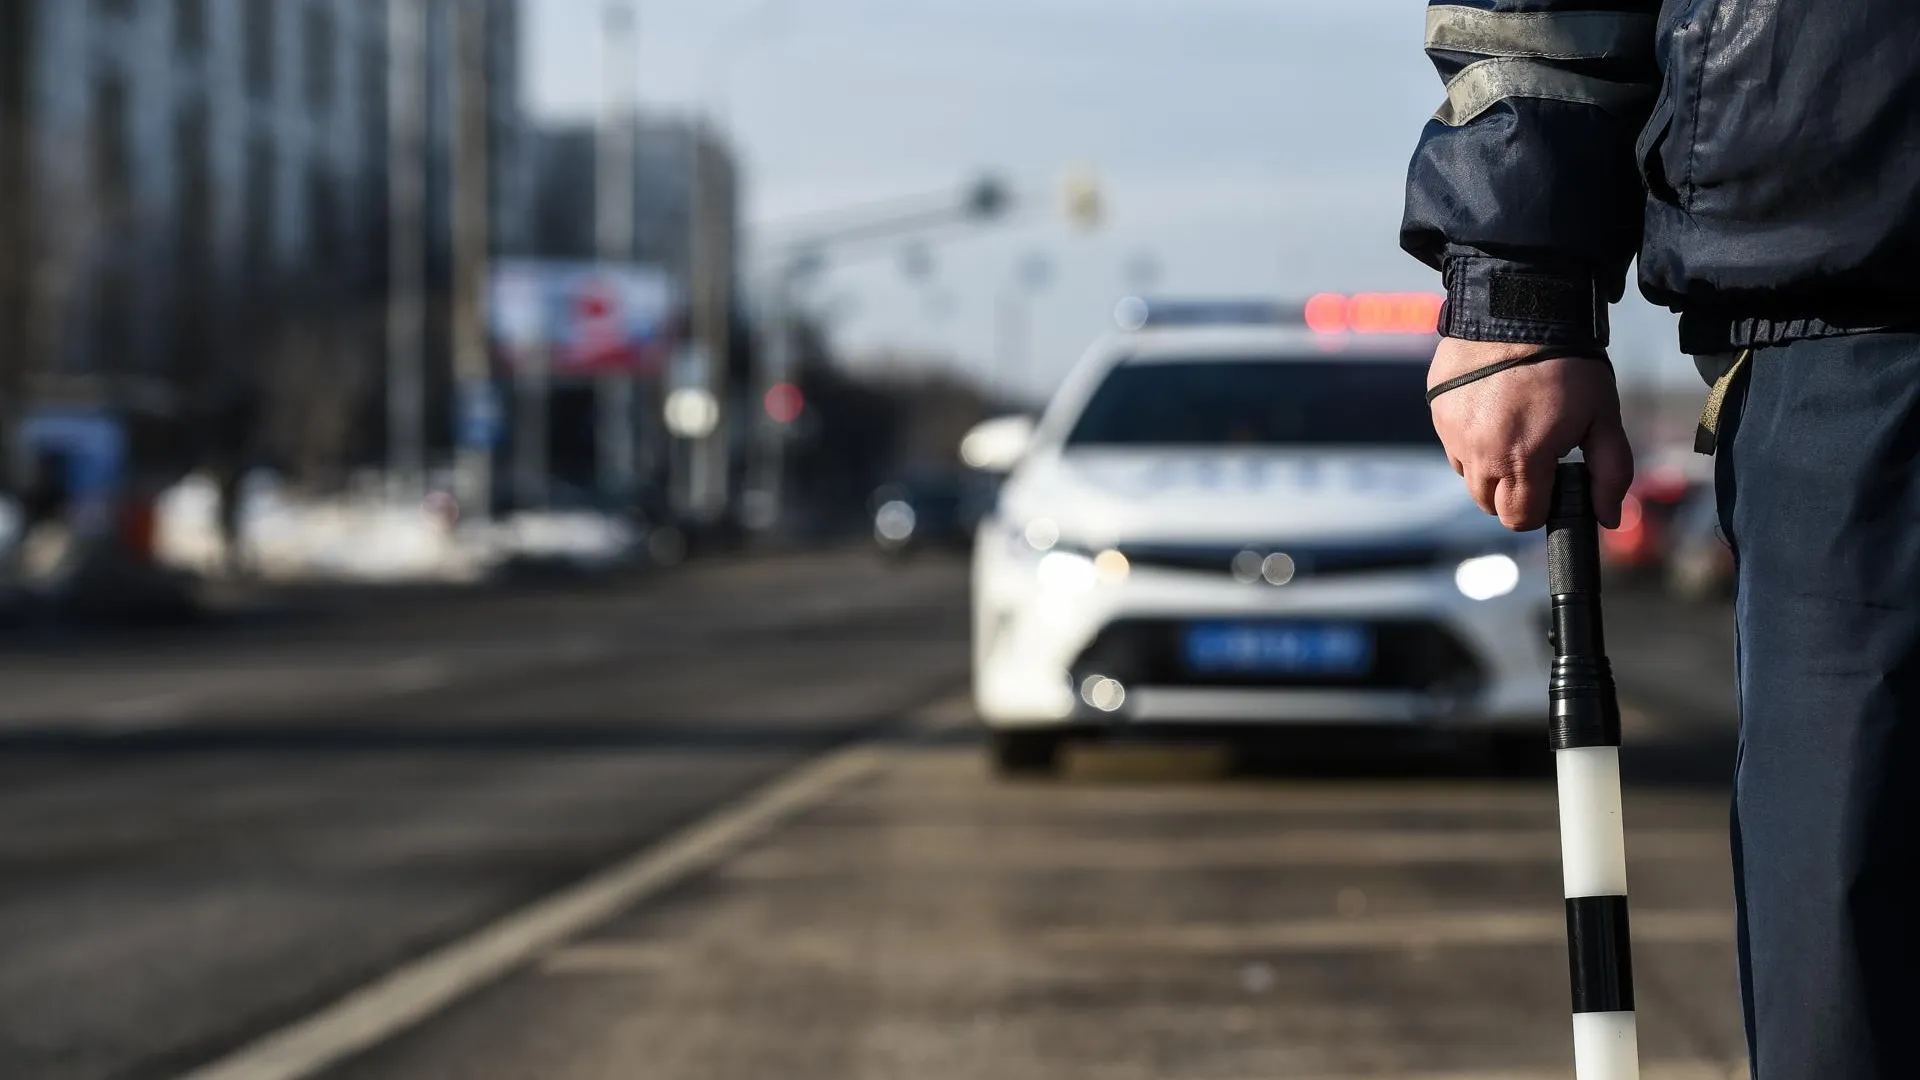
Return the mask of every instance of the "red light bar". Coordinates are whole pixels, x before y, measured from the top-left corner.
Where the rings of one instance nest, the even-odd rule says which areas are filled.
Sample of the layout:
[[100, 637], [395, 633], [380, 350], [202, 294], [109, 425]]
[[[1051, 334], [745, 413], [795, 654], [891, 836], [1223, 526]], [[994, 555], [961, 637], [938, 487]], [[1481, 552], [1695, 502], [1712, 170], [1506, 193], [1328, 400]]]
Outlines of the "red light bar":
[[1304, 320], [1310, 329], [1320, 333], [1401, 334], [1431, 335], [1437, 333], [1443, 296], [1425, 293], [1363, 293], [1350, 296], [1323, 292], [1310, 298], [1304, 307]]

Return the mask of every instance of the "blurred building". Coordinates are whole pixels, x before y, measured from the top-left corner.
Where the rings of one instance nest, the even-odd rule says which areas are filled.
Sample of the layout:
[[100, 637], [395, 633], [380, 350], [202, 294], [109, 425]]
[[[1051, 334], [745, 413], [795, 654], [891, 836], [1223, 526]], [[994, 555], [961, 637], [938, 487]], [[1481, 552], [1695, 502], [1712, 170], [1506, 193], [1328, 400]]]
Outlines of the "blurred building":
[[[664, 267], [690, 305], [726, 305], [731, 309], [727, 337], [728, 383], [745, 394], [754, 343], [742, 309], [738, 167], [731, 148], [707, 129], [682, 117], [643, 117], [636, 123], [632, 249], [635, 262]], [[525, 252], [548, 259], [591, 260], [599, 258], [599, 236], [595, 214], [600, 132], [596, 125], [584, 123], [537, 128], [525, 134], [531, 192]], [[590, 386], [555, 387], [552, 466], [563, 480], [589, 487], [593, 482], [596, 414]], [[663, 392], [658, 384], [642, 388], [639, 422], [642, 460], [666, 468], [672, 463], [657, 405]], [[697, 208], [702, 218], [704, 261], [696, 267], [692, 221]], [[682, 317], [692, 330], [708, 325], [688, 310]], [[642, 479], [656, 487], [669, 481], [658, 475]], [[704, 196], [696, 207], [696, 184]]]
[[[264, 459], [298, 473], [333, 473], [382, 453], [389, 90], [388, 5], [367, 0], [7, 0], [0, 4], [0, 243], [9, 256], [0, 277], [0, 393], [25, 409], [95, 410], [124, 424], [131, 458], [150, 473], [176, 472], [213, 456]], [[429, 184], [425, 218], [433, 295], [444, 295], [448, 278], [453, 10], [464, 3], [486, 3], [491, 16], [495, 239], [502, 247], [524, 242], [514, 231], [530, 192], [521, 171], [516, 0], [428, 0], [429, 34], [422, 93], [427, 95]], [[431, 306], [429, 372], [446, 368], [445, 301]]]
[[[738, 205], [736, 167], [731, 150], [708, 131], [683, 118], [642, 117], [636, 126], [636, 181], [633, 242], [636, 261], [664, 266], [682, 282], [690, 277], [695, 146], [699, 147], [701, 175], [706, 184], [715, 245], [722, 255], [719, 265], [730, 274], [736, 257]], [[530, 253], [553, 258], [596, 259], [598, 250], [595, 216], [581, 209], [594, 206], [599, 130], [590, 123], [542, 127], [526, 134], [534, 194], [528, 236]]]

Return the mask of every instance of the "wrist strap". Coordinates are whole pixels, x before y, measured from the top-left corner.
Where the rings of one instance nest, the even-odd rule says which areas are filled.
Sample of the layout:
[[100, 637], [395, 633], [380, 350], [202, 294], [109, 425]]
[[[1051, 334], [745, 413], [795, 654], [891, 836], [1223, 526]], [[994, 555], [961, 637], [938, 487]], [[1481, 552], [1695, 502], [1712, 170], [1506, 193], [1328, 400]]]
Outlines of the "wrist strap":
[[1575, 347], [1547, 347], [1535, 352], [1497, 362], [1442, 382], [1427, 391], [1426, 398], [1429, 405], [1442, 395], [1451, 391], [1511, 369], [1559, 358], [1580, 357], [1597, 359], [1610, 365], [1610, 359], [1604, 350]]

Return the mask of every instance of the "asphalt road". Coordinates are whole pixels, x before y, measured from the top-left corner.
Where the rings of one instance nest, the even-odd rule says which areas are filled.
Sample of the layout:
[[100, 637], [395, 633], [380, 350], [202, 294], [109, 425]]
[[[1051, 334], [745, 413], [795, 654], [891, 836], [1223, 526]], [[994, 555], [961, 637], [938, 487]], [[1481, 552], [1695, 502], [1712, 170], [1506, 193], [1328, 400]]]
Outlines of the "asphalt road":
[[[0, 1078], [174, 1078], [239, 1052], [427, 955], [462, 973], [459, 992], [396, 1031], [322, 1022], [305, 1044], [356, 1031], [316, 1074], [344, 1080], [793, 1077], [1418, 1078], [1525, 1080], [1566, 1075], [1565, 975], [1551, 783], [1392, 748], [1355, 758], [1304, 745], [1250, 773], [1210, 750], [1089, 749], [1058, 784], [1005, 784], [985, 774], [964, 705], [964, 581], [957, 563], [885, 568], [860, 552], [715, 562], [632, 585], [304, 609], [160, 637], [15, 652], [0, 663], [9, 693], [0, 704]], [[1723, 831], [1732, 734], [1727, 616], [1622, 593], [1612, 597], [1612, 650], [1629, 710], [1629, 820], [1646, 1047], [1656, 1080], [1731, 1076], [1739, 1063]], [[468, 960], [529, 904], [563, 912], [586, 890], [607, 908], [487, 979]]]
[[10, 657], [0, 667], [8, 692], [0, 706], [0, 1078], [168, 1077], [306, 1012], [426, 949], [563, 885], [865, 728], [960, 686], [962, 609], [952, 567], [885, 571], [863, 557], [806, 556], [709, 564], [619, 590], [566, 589], [399, 607], [334, 608], [84, 647], [73, 645]]

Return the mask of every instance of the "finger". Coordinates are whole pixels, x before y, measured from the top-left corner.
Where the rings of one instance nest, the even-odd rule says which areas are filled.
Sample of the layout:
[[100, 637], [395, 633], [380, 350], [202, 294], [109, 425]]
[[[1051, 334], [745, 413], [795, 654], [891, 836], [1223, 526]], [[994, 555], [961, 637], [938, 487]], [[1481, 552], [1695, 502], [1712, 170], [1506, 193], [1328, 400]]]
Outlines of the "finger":
[[1593, 504], [1600, 526], [1610, 529], [1617, 528], [1620, 522], [1622, 503], [1631, 485], [1635, 472], [1631, 446], [1622, 426], [1616, 421], [1603, 421], [1596, 424], [1583, 442], [1582, 447], [1592, 480]]
[[1498, 474], [1484, 468], [1468, 468], [1462, 475], [1466, 480], [1469, 493], [1484, 512], [1490, 515], [1498, 515], [1497, 496], [1500, 478]]
[[1526, 531], [1538, 528], [1544, 524], [1549, 510], [1551, 487], [1536, 480], [1543, 475], [1552, 475], [1551, 463], [1528, 462], [1512, 467], [1500, 478], [1495, 498], [1498, 515], [1503, 525], [1515, 531]]

